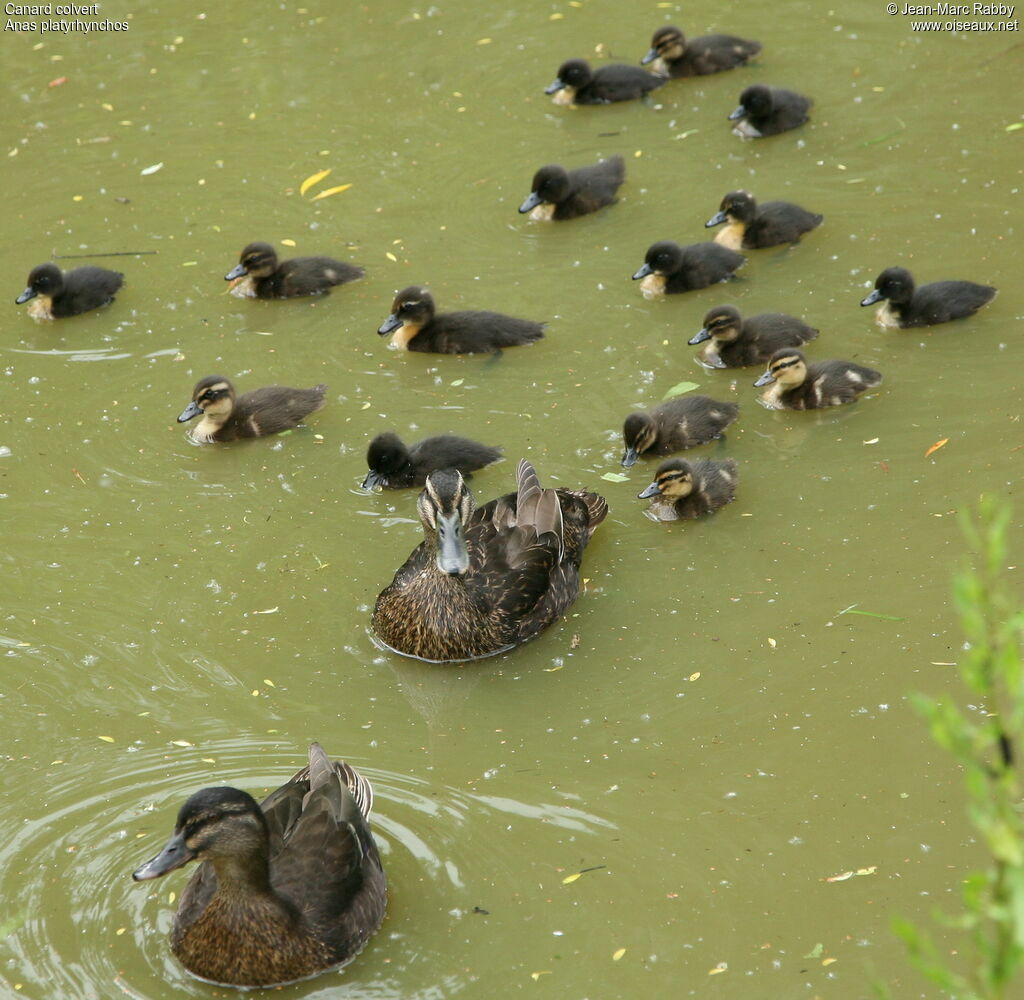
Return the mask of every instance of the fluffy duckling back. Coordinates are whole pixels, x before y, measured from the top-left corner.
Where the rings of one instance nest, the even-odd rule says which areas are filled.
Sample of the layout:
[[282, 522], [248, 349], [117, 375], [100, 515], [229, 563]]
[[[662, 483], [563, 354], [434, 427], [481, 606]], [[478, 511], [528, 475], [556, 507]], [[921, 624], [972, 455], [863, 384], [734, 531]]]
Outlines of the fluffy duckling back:
[[578, 597], [580, 562], [589, 539], [607, 514], [607, 502], [599, 495], [581, 490], [542, 489], [532, 465], [524, 459], [518, 465], [516, 491], [475, 510], [473, 498], [460, 473], [452, 468], [431, 473], [417, 503], [425, 537], [378, 598], [371, 622], [380, 640], [401, 654], [435, 662], [466, 660], [499, 653], [529, 639], [557, 620]]
[[27, 312], [35, 318], [49, 320], [74, 316], [110, 303], [123, 283], [123, 273], [93, 266], [83, 266], [63, 273], [54, 263], [44, 263], [33, 268], [28, 277], [27, 287], [15, 300], [18, 305], [33, 300]]
[[639, 499], [653, 498], [649, 514], [656, 520], [695, 519], [712, 513], [733, 500], [738, 479], [737, 463], [734, 459], [718, 460], [705, 459], [691, 462], [680, 459], [669, 459], [658, 467], [653, 482], [637, 495]]
[[368, 823], [373, 797], [371, 785], [346, 762], [330, 760], [316, 742], [309, 749], [309, 764], [258, 805], [248, 793], [228, 786], [206, 788], [192, 795], [179, 810], [173, 835], [160, 853], [132, 873], [136, 881], [154, 879], [196, 860], [200, 864], [183, 891], [171, 932], [171, 949], [184, 966], [196, 976], [219, 985], [257, 987], [281, 985], [313, 975], [352, 960], [381, 925], [386, 907], [386, 879]]
[[675, 397], [657, 406], [651, 411], [635, 411], [625, 418], [623, 429], [625, 449], [621, 465], [631, 467], [642, 454], [664, 455], [691, 448], [721, 437], [726, 427], [737, 418], [739, 408], [736, 404], [717, 401], [705, 395]]
[[280, 261], [274, 248], [269, 243], [253, 242], [246, 246], [241, 253], [239, 263], [225, 275], [225, 280], [242, 279], [231, 288], [232, 294], [245, 298], [275, 299], [328, 294], [331, 287], [359, 279], [366, 273], [362, 267], [338, 261], [328, 257], [301, 257]]
[[761, 43], [723, 34], [714, 34], [687, 39], [680, 28], [669, 25], [658, 28], [653, 35], [650, 49], [641, 60], [642, 65], [651, 64], [651, 72], [674, 78], [704, 75], [730, 70], [745, 64], [761, 50]]
[[684, 246], [671, 241], [661, 241], [651, 245], [646, 252], [644, 264], [632, 276], [633, 280], [642, 280], [641, 289], [645, 299], [700, 289], [734, 277], [736, 271], [745, 261], [745, 257], [733, 250], [714, 242], [706, 242]]
[[202, 419], [189, 435], [197, 442], [222, 442], [270, 435], [296, 427], [309, 415], [324, 406], [327, 385], [321, 384], [308, 389], [273, 386], [253, 390], [237, 397], [232, 382], [224, 376], [212, 375], [200, 379], [195, 385], [190, 403], [176, 420], [181, 424], [201, 415]]
[[745, 191], [731, 191], [723, 198], [718, 212], [704, 224], [708, 228], [727, 223], [727, 227], [716, 235], [715, 242], [734, 250], [766, 248], [786, 243], [797, 243], [801, 236], [821, 224], [823, 216], [806, 210], [796, 204], [783, 201], [771, 201], [759, 205], [751, 194]]
[[876, 279], [874, 291], [861, 301], [861, 306], [869, 306], [883, 300], [887, 301], [876, 313], [876, 320], [882, 327], [907, 328], [938, 324], [970, 316], [994, 298], [997, 292], [994, 287], [963, 280], [953, 280], [930, 283], [917, 289], [910, 271], [899, 267], [892, 267], [884, 270]]
[[397, 489], [424, 485], [428, 475], [437, 470], [451, 468], [456, 469], [466, 478], [470, 478], [471, 473], [499, 460], [502, 449], [484, 445], [470, 439], [453, 435], [440, 435], [427, 438], [407, 447], [395, 433], [388, 432], [377, 435], [370, 443], [367, 454], [368, 473], [362, 484], [363, 489], [378, 487]]
[[755, 84], [745, 89], [740, 96], [738, 106], [727, 118], [738, 123], [732, 130], [736, 135], [746, 138], [766, 137], [799, 127], [809, 120], [810, 99], [793, 91], [761, 84]]
[[546, 94], [553, 95], [553, 102], [560, 105], [585, 104], [604, 104], [642, 98], [665, 82], [665, 77], [657, 76], [637, 67], [623, 64], [608, 64], [593, 70], [585, 60], [573, 59], [565, 62], [559, 67], [556, 78], [545, 90]]
[[542, 337], [545, 324], [521, 319], [490, 311], [465, 311], [437, 314], [434, 299], [425, 287], [412, 285], [398, 292], [392, 304], [391, 312], [377, 332], [382, 336], [392, 334], [392, 345], [412, 351], [453, 354], [493, 352], [503, 348], [533, 343]]
[[838, 360], [832, 360], [808, 363], [800, 350], [788, 348], [777, 351], [769, 360], [766, 372], [755, 381], [754, 386], [771, 386], [761, 396], [762, 403], [769, 408], [807, 410], [854, 402], [863, 392], [882, 383], [882, 375], [877, 371], [853, 362]]
[[625, 179], [624, 157], [617, 155], [600, 161], [596, 164], [567, 171], [558, 164], [541, 167], [535, 174], [532, 181], [532, 191], [518, 209], [521, 214], [530, 213], [530, 218], [536, 221], [558, 221], [571, 219], [594, 212], [617, 201], [616, 192]]
[[778, 313], [765, 313], [743, 318], [737, 308], [731, 305], [722, 305], [712, 309], [704, 316], [702, 329], [688, 341], [690, 345], [710, 341], [698, 354], [701, 363], [709, 367], [720, 368], [741, 367], [767, 361], [777, 350], [799, 346], [817, 337], [818, 330], [809, 326], [798, 318]]

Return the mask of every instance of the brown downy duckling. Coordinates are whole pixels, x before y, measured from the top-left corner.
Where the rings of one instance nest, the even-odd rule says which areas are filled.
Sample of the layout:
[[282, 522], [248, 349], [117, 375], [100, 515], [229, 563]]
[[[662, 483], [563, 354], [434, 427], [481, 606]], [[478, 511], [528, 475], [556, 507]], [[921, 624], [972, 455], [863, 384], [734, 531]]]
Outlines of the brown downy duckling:
[[49, 320], [73, 316], [95, 309], [113, 302], [115, 294], [123, 285], [123, 273], [93, 266], [83, 266], [64, 272], [54, 263], [44, 263], [33, 268], [28, 277], [26, 289], [14, 300], [19, 305], [32, 300], [27, 313], [34, 318]]
[[796, 204], [783, 201], [771, 201], [759, 205], [753, 196], [745, 191], [731, 191], [723, 198], [718, 212], [705, 223], [707, 229], [727, 222], [728, 226], [716, 235], [715, 242], [732, 249], [757, 249], [798, 242], [801, 236], [821, 224], [823, 216], [806, 210]]
[[556, 164], [543, 167], [536, 172], [532, 181], [532, 192], [523, 202], [518, 210], [520, 214], [530, 213], [530, 218], [536, 221], [560, 221], [576, 218], [615, 203], [617, 190], [626, 177], [623, 156], [617, 155], [600, 161], [596, 164], [568, 171]]
[[378, 487], [397, 489], [424, 485], [428, 474], [439, 469], [455, 468], [466, 478], [471, 478], [471, 473], [499, 460], [502, 456], [500, 448], [484, 445], [470, 439], [453, 435], [440, 435], [427, 438], [407, 447], [396, 434], [388, 432], [377, 435], [370, 443], [367, 454], [368, 473], [362, 484], [363, 490]]
[[651, 47], [641, 60], [642, 65], [651, 64], [652, 72], [672, 78], [706, 75], [729, 70], [744, 65], [762, 50], [761, 43], [723, 34], [714, 34], [687, 39], [678, 27], [669, 25], [658, 28], [651, 39]]
[[781, 88], [757, 84], [745, 88], [740, 96], [738, 107], [728, 115], [728, 120], [737, 122], [733, 129], [734, 134], [744, 138], [755, 138], [771, 136], [793, 129], [807, 122], [812, 101], [803, 95]]
[[433, 662], [469, 660], [502, 652], [533, 637], [560, 618], [578, 597], [580, 562], [587, 543], [607, 514], [607, 502], [599, 495], [581, 490], [542, 488], [530, 462], [521, 459], [517, 471], [517, 490], [477, 508], [460, 472], [451, 468], [430, 473], [417, 505], [425, 537], [378, 598], [371, 622], [380, 640], [397, 653]]
[[644, 264], [632, 275], [633, 281], [642, 279], [641, 292], [647, 299], [699, 289], [733, 278], [736, 270], [744, 264], [746, 259], [732, 249], [711, 241], [684, 246], [671, 241], [661, 241], [651, 245], [646, 252]]
[[135, 881], [154, 879], [196, 860], [200, 863], [182, 893], [170, 935], [171, 949], [187, 970], [205, 981], [227, 986], [270, 987], [303, 979], [353, 960], [381, 925], [386, 907], [386, 879], [368, 821], [373, 799], [372, 786], [349, 763], [329, 759], [317, 742], [309, 746], [309, 764], [259, 804], [246, 792], [227, 786], [206, 788], [192, 795], [180, 809], [173, 834], [161, 852], [133, 873]]
[[719, 460], [704, 459], [691, 462], [680, 459], [669, 459], [661, 464], [656, 471], [654, 481], [638, 494], [639, 499], [654, 498], [649, 508], [653, 519], [661, 521], [698, 518], [712, 513], [734, 500], [738, 476], [737, 462], [733, 459]]
[[794, 349], [782, 349], [773, 354], [768, 363], [766, 372], [755, 381], [754, 386], [770, 386], [760, 397], [762, 403], [769, 408], [807, 410], [854, 402], [863, 392], [882, 383], [882, 375], [877, 371], [850, 361], [832, 360], [808, 363], [801, 351]]
[[402, 349], [413, 351], [455, 354], [493, 352], [503, 348], [529, 344], [541, 338], [545, 324], [521, 319], [490, 311], [465, 311], [437, 314], [434, 299], [428, 290], [421, 286], [410, 286], [398, 292], [392, 304], [391, 313], [377, 331], [382, 336], [392, 334], [392, 344]]
[[818, 330], [809, 326], [798, 318], [778, 313], [765, 313], [743, 318], [737, 308], [731, 305], [722, 305], [709, 310], [704, 317], [702, 329], [687, 342], [692, 345], [711, 340], [698, 354], [699, 361], [707, 367], [720, 368], [740, 367], [765, 362], [776, 351], [782, 348], [797, 347], [817, 337]]
[[307, 389], [273, 386], [253, 390], [237, 397], [231, 381], [224, 376], [212, 375], [200, 379], [195, 385], [190, 403], [176, 420], [181, 424], [201, 415], [203, 419], [190, 433], [196, 442], [222, 442], [270, 435], [297, 427], [306, 417], [324, 406], [327, 385], [321, 384]]
[[545, 90], [546, 94], [553, 95], [553, 103], [561, 105], [604, 104], [642, 98], [665, 82], [665, 77], [652, 74], [637, 67], [623, 64], [607, 64], [593, 71], [585, 60], [574, 59], [564, 62], [559, 68], [556, 78]]
[[893, 267], [883, 270], [876, 280], [874, 290], [860, 303], [864, 307], [885, 300], [885, 304], [876, 312], [876, 320], [882, 327], [907, 328], [938, 324], [970, 316], [994, 298], [997, 292], [994, 287], [963, 280], [951, 280], [935, 282], [916, 288], [912, 274], [904, 268]]
[[338, 261], [328, 257], [301, 257], [280, 261], [274, 248], [266, 242], [252, 242], [243, 249], [239, 263], [224, 276], [227, 281], [241, 280], [230, 289], [233, 295], [245, 298], [275, 299], [328, 294], [331, 288], [363, 277], [365, 271], [362, 267]]
[[625, 419], [623, 427], [625, 450], [621, 463], [625, 467], [632, 467], [642, 454], [665, 455], [688, 449], [721, 437], [725, 429], [738, 417], [738, 404], [717, 401], [705, 395], [675, 397], [660, 404], [651, 411], [635, 411]]

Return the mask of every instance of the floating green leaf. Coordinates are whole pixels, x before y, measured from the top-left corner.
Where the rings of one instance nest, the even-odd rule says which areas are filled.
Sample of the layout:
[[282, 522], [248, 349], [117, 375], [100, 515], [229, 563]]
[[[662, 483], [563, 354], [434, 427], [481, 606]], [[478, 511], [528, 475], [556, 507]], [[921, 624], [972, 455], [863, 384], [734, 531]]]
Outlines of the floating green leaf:
[[629, 481], [629, 477], [621, 473], [613, 472], [607, 472], [601, 476], [601, 479], [611, 482], [620, 483]]
[[663, 399], [666, 399], [686, 393], [698, 388], [698, 384], [692, 382], [684, 381], [673, 386], [664, 394]]

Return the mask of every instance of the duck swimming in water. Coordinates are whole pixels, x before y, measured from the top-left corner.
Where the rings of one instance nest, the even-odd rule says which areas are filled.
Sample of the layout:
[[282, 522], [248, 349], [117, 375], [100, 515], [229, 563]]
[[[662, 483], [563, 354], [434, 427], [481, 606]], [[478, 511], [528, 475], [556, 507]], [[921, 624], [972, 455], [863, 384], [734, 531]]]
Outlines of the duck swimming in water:
[[14, 301], [19, 305], [32, 300], [27, 312], [34, 318], [50, 320], [69, 317], [95, 309], [113, 302], [115, 294], [123, 285], [123, 273], [92, 266], [80, 267], [64, 272], [54, 263], [44, 263], [32, 269], [28, 277], [27, 287]]
[[238, 264], [224, 276], [225, 280], [237, 282], [230, 288], [233, 295], [243, 298], [276, 299], [328, 294], [332, 287], [359, 279], [366, 273], [362, 267], [324, 257], [300, 257], [279, 262], [275, 249], [269, 243], [255, 242], [244, 247]]
[[761, 51], [761, 43], [723, 34], [714, 34], [687, 39], [681, 29], [670, 24], [657, 29], [652, 36], [650, 49], [641, 60], [641, 65], [650, 65], [652, 72], [673, 78], [707, 75], [733, 69], [743, 65]]
[[545, 93], [553, 96], [554, 103], [564, 105], [604, 104], [638, 99], [664, 84], [665, 77], [655, 75], [637, 67], [623, 64], [607, 64], [593, 71], [588, 63], [581, 59], [573, 59], [565, 62], [560, 66], [555, 80], [545, 89]]
[[876, 313], [876, 320], [882, 327], [905, 328], [934, 325], [970, 316], [994, 298], [997, 292], [994, 287], [963, 280], [954, 280], [935, 282], [916, 288], [911, 272], [899, 267], [891, 267], [883, 271], [876, 280], [874, 290], [860, 303], [864, 307], [882, 301], [886, 302]]
[[531, 193], [518, 208], [521, 214], [530, 213], [530, 218], [536, 221], [563, 221], [594, 212], [617, 201], [616, 192], [625, 179], [625, 166], [622, 156], [616, 155], [600, 161], [596, 164], [568, 170], [556, 164], [541, 167], [533, 176]]

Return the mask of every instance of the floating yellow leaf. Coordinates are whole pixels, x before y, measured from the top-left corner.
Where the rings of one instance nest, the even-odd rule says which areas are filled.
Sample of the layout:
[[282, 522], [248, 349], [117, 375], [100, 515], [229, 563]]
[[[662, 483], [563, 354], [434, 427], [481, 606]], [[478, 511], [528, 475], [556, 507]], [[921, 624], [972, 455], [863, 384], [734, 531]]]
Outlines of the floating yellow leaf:
[[626, 948], [623, 947], [618, 949], [613, 953], [612, 957], [613, 961], [618, 961], [624, 956], [626, 952]]
[[777, 647], [777, 643], [774, 638], [768, 637], [767, 641], [771, 649], [775, 649]]
[[541, 976], [545, 975], [552, 974], [551, 970], [542, 970], [542, 971], [531, 972], [531, 977], [534, 981], [538, 981]]
[[276, 686], [272, 680], [268, 679], [264, 679], [263, 682], [266, 685], [272, 688]]
[[397, 258], [394, 254], [389, 251], [385, 253], [386, 258], [394, 262], [397, 262]]
[[727, 971], [728, 966], [726, 962], [719, 962], [716, 966], [709, 970], [708, 975], [715, 975]]
[[121, 927], [115, 930], [115, 932], [116, 936], [120, 936], [124, 934], [127, 928]]
[[936, 442], [927, 449], [924, 458], [929, 456], [947, 444], [949, 440], [947, 437]]
[[259, 689], [253, 689], [251, 693], [252, 697], [257, 697], [261, 694], [260, 693]]
[[835, 875], [826, 877], [823, 881], [830, 882], [836, 882], [848, 880], [853, 877], [855, 873], [851, 870]]
[[493, 40], [488, 37], [478, 39], [476, 44], [480, 46], [490, 44]]
[[577, 872], [578, 873], [571, 874], [562, 879], [562, 884], [569, 884], [574, 882], [581, 877], [581, 873]]
[[319, 200], [333, 195], [351, 188], [352, 184], [350, 182], [345, 184], [330, 188], [317, 194], [310, 200], [313, 201]]
[[102, 741], [109, 743], [114, 743], [115, 739], [111, 737], [107, 736], [101, 736], [103, 735], [97, 737]]
[[321, 181], [329, 175], [332, 171], [328, 168], [319, 171], [311, 175], [304, 180], [300, 186], [300, 196], [304, 196], [308, 189]]
[[172, 891], [168, 893], [168, 903], [173, 904], [176, 899], [176, 892]]
[[179, 739], [170, 741], [172, 745], [180, 747], [190, 747], [194, 745], [192, 743], [183, 739]]
[[698, 671], [690, 674], [688, 679], [692, 682], [697, 680], [702, 674]]
[[283, 239], [279, 242], [284, 246], [290, 247], [294, 248], [297, 245], [295, 241], [291, 239]]
[[822, 960], [821, 964], [824, 968], [836, 962], [837, 959], [829, 957], [831, 958], [826, 958]]

